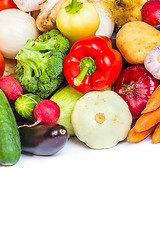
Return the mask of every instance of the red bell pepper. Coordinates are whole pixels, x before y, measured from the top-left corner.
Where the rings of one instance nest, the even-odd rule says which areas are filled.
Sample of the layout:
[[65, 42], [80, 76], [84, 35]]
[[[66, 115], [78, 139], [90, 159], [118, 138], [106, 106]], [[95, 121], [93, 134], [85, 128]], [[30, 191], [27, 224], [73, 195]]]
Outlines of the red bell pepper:
[[93, 36], [86, 37], [75, 42], [71, 48], [70, 52], [65, 58], [63, 64], [63, 68], [65, 77], [69, 84], [75, 89], [81, 92], [88, 92], [94, 90], [102, 90], [112, 85], [118, 76], [122, 68], [122, 58], [120, 53], [116, 50], [112, 48], [112, 44], [111, 40], [107, 37], [103, 36], [97, 36], [93, 35]]

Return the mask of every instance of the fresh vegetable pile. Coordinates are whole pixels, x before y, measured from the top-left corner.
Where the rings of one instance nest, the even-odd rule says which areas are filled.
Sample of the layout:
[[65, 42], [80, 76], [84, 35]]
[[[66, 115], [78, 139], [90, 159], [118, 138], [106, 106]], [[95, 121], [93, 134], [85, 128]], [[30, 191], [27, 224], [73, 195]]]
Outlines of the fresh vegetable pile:
[[76, 137], [90, 148], [95, 149], [112, 148], [122, 141], [137, 143], [152, 134], [152, 143], [160, 143], [160, 33], [159, 29], [160, 15], [160, 0], [140, 0], [136, 1], [124, 0], [117, 1], [113, 0], [100, 1], [92, 0], [64, 0], [36, 1], [26, 0], [24, 4], [18, 0], [9, 0], [0, 2], [0, 112], [0, 132], [1, 136], [0, 145], [0, 165], [13, 165], [18, 162], [22, 153], [44, 156], [54, 155], [64, 147], [72, 136]]

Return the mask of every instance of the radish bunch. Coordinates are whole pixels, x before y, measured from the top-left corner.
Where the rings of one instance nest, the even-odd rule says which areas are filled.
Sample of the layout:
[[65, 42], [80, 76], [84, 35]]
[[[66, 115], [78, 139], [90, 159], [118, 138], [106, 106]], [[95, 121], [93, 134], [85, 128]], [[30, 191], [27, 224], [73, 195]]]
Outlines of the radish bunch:
[[58, 120], [60, 116], [60, 108], [56, 103], [51, 100], [42, 100], [41, 102], [37, 103], [36, 107], [34, 109], [34, 116], [37, 121], [34, 123], [30, 125], [25, 124], [20, 126], [19, 127], [19, 128], [24, 127], [33, 127], [37, 126], [37, 125], [42, 123], [48, 125], [55, 125]]
[[[46, 99], [39, 102], [37, 104], [33, 110], [34, 112], [34, 117], [35, 117], [37, 121], [33, 124], [27, 127], [35, 126], [41, 123], [43, 123], [53, 125], [56, 123], [60, 116], [60, 107], [54, 101]], [[19, 82], [14, 78], [10, 76], [7, 76], [0, 78], [0, 88], [5, 94], [8, 100], [16, 100], [23, 95], [23, 91], [21, 86]]]

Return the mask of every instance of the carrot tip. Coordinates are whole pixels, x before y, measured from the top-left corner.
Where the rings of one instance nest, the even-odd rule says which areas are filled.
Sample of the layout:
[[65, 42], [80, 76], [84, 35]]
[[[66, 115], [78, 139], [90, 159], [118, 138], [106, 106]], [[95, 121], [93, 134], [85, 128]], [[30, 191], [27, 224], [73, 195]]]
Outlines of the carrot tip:
[[146, 108], [140, 113], [143, 114], [148, 112]]

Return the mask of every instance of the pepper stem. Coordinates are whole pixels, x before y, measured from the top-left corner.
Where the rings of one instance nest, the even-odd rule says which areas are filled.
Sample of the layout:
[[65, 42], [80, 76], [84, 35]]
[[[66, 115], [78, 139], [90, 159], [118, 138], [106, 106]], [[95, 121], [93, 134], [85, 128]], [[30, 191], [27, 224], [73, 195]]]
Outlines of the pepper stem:
[[71, 3], [65, 7], [66, 12], [69, 14], [74, 14], [78, 12], [79, 12], [80, 9], [83, 8], [83, 3], [81, 2], [76, 1], [78, 0], [72, 0], [72, 3]]
[[75, 86], [79, 86], [83, 80], [86, 75], [90, 76], [95, 72], [96, 68], [95, 61], [90, 57], [86, 57], [82, 59], [81, 58], [80, 67], [80, 74], [75, 78], [74, 79], [74, 84]]
[[77, 0], [72, 0], [72, 8], [76, 8], [78, 3]]

